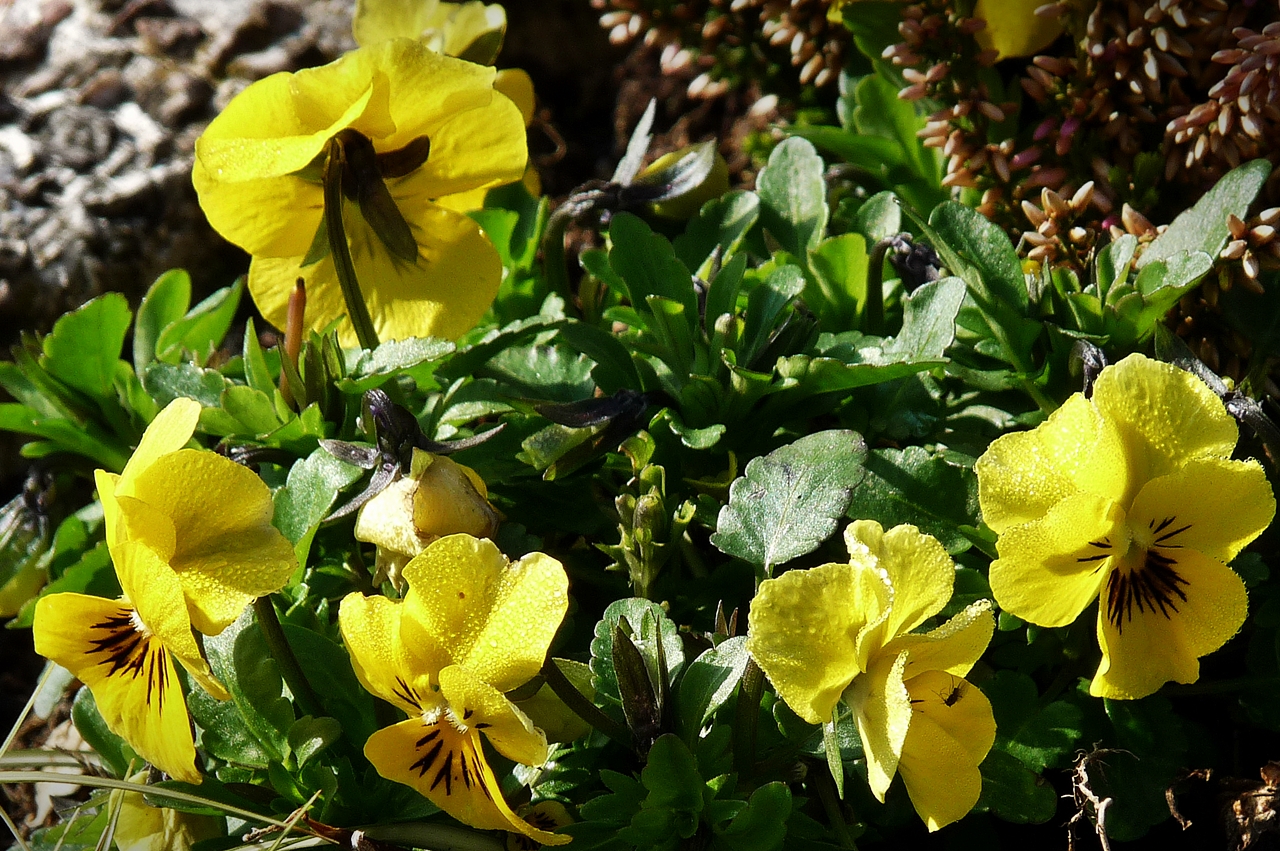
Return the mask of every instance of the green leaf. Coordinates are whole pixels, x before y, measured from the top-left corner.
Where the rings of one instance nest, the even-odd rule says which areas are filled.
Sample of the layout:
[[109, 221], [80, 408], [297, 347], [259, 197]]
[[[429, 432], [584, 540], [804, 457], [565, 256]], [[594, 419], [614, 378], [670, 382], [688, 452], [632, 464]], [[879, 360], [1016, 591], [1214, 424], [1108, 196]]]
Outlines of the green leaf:
[[195, 399], [205, 408], [220, 408], [222, 392], [231, 384], [218, 370], [200, 368], [194, 364], [186, 363], [177, 365], [154, 361], [147, 369], [142, 378], [143, 386], [162, 408], [179, 396]]
[[1245, 220], [1250, 206], [1265, 183], [1271, 171], [1271, 165], [1266, 159], [1257, 159], [1241, 165], [1226, 174], [1189, 209], [1177, 216], [1166, 231], [1154, 240], [1143, 252], [1136, 265], [1139, 270], [1154, 262], [1169, 259], [1180, 253], [1203, 252], [1214, 258], [1225, 247], [1230, 234], [1227, 222], [1230, 214]]
[[678, 303], [684, 307], [686, 321], [692, 322], [698, 315], [697, 301], [689, 270], [678, 258], [671, 244], [665, 237], [654, 233], [644, 221], [629, 213], [620, 213], [612, 219], [609, 230], [610, 241], [609, 262], [613, 269], [626, 285], [628, 298], [634, 308], [642, 311], [650, 296], [659, 296]]
[[131, 764], [135, 770], [145, 764], [124, 739], [111, 731], [97, 709], [96, 702], [89, 688], [83, 687], [76, 693], [71, 710], [71, 717], [77, 731], [115, 778], [127, 778]]
[[757, 190], [761, 206], [759, 223], [786, 250], [797, 257], [807, 257], [809, 250], [816, 247], [824, 236], [828, 218], [825, 181], [823, 177], [824, 165], [811, 143], [803, 139], [793, 137], [783, 141], [771, 152], [768, 162], [757, 178]]
[[823, 240], [809, 255], [809, 265], [814, 277], [804, 291], [805, 301], [818, 316], [820, 325], [824, 330], [837, 331], [857, 326], [867, 295], [868, 256], [865, 237], [858, 233], [848, 233]]
[[[277, 665], [250, 611], [246, 611], [240, 618], [218, 635], [205, 637], [205, 649], [214, 674], [226, 686], [243, 725], [263, 747], [273, 762], [282, 762], [290, 752], [286, 734], [295, 721], [293, 707], [285, 696], [286, 690]], [[224, 726], [219, 732], [231, 740], [243, 737]], [[228, 716], [221, 719], [225, 724], [236, 725], [235, 718]]]
[[704, 782], [699, 773], [693, 754], [679, 737], [668, 734], [658, 738], [650, 749], [645, 767], [641, 773], [641, 782], [649, 793], [642, 805], [643, 809], [656, 809], [660, 808], [686, 811], [696, 814], [702, 811]]
[[1041, 773], [1050, 768], [1061, 768], [1069, 764], [1071, 756], [1083, 745], [1083, 713], [1079, 707], [1066, 701], [1059, 700], [1042, 707], [1038, 703], [1039, 696], [1034, 681], [1027, 675], [1010, 670], [1001, 670], [980, 686], [991, 703], [998, 730], [996, 747], [1016, 757], [1034, 772]]
[[613, 335], [594, 326], [575, 320], [569, 320], [560, 329], [560, 336], [571, 346], [597, 363], [592, 375], [602, 391], [608, 395], [622, 388], [643, 389], [640, 377], [626, 347]]
[[749, 657], [745, 647], [746, 636], [736, 636], [703, 653], [689, 665], [679, 683], [676, 695], [677, 718], [682, 737], [688, 742], [693, 741], [716, 710], [729, 699], [741, 678]]
[[886, 356], [912, 360], [939, 359], [955, 339], [955, 321], [966, 294], [965, 283], [958, 277], [947, 277], [923, 285], [903, 301], [904, 317], [901, 333], [883, 348]]
[[246, 724], [236, 703], [232, 701], [219, 701], [197, 687], [189, 692], [187, 702], [190, 713], [201, 730], [200, 749], [208, 755], [233, 765], [256, 769], [266, 769], [273, 759], [278, 759], [278, 748], [266, 746], [252, 728]]
[[687, 269], [702, 274], [704, 266], [718, 246], [721, 251], [722, 262], [734, 256], [743, 238], [759, 218], [760, 200], [754, 192], [734, 190], [704, 204], [699, 214], [689, 221], [684, 232], [673, 241], [674, 250]]
[[678, 412], [669, 408], [662, 408], [650, 423], [650, 430], [660, 424], [665, 424], [670, 431], [678, 437], [683, 445], [691, 449], [700, 450], [708, 450], [714, 447], [728, 430], [725, 425], [718, 423], [702, 428], [695, 428], [687, 426]]
[[783, 848], [787, 830], [787, 820], [791, 813], [792, 797], [788, 785], [778, 780], [758, 787], [752, 793], [745, 806], [733, 819], [727, 827], [715, 829], [716, 836], [711, 848], [725, 851], [776, 851]]
[[191, 290], [191, 278], [185, 270], [175, 269], [161, 274], [148, 290], [139, 307], [134, 331], [133, 358], [135, 372], [141, 375], [147, 366], [156, 358], [159, 339], [164, 330], [182, 318], [190, 306]]
[[853, 112], [852, 119], [860, 134], [889, 139], [895, 142], [899, 155], [915, 175], [935, 184], [941, 179], [938, 162], [932, 151], [923, 146], [923, 141], [916, 133], [924, 127], [924, 117], [918, 114], [914, 103], [900, 98], [894, 84], [880, 75], [872, 74], [865, 77], [856, 84], [854, 95], [857, 105]]
[[[24, 404], [0, 404], [0, 431], [8, 431], [36, 436], [52, 442], [62, 451], [78, 454], [92, 460], [98, 465], [112, 471], [121, 471], [129, 459], [129, 449], [115, 436], [95, 434], [101, 428], [83, 426], [62, 418], [45, 418]], [[111, 437], [109, 442], [102, 437]]]
[[879, 241], [895, 235], [902, 231], [902, 216], [901, 205], [893, 192], [883, 191], [871, 197], [859, 207], [853, 222], [854, 230], [865, 238], [868, 244], [874, 244]]
[[1025, 315], [1028, 307], [1029, 295], [1021, 265], [1014, 247], [1004, 230], [976, 211], [954, 200], [938, 205], [929, 217], [929, 224], [943, 241], [943, 245], [934, 246], [941, 254], [949, 248], [958, 255], [953, 259], [944, 255], [943, 259], [954, 272], [964, 278], [977, 299], [986, 305], [999, 304], [1014, 308], [1019, 315]]
[[230, 287], [218, 290], [193, 308], [182, 318], [162, 330], [156, 343], [156, 358], [162, 360], [170, 360], [184, 351], [192, 352], [202, 364], [221, 345], [235, 317], [244, 288], [244, 279], [239, 279]]
[[265, 435], [274, 431], [281, 425], [273, 399], [264, 393], [246, 385], [230, 385], [222, 392], [221, 405], [224, 411], [244, 425], [239, 433], [249, 435]]
[[871, 451], [865, 461], [866, 477], [854, 494], [848, 510], [849, 518], [874, 519], [887, 529], [906, 522], [937, 538], [950, 553], [955, 554], [970, 548], [970, 540], [963, 530], [978, 525], [977, 482], [970, 465], [956, 463], [957, 456], [944, 450], [933, 452], [913, 445], [904, 450], [878, 449]]
[[866, 446], [856, 431], [832, 430], [808, 435], [763, 457], [755, 458], [746, 466], [745, 475], [732, 482], [728, 504], [721, 509], [711, 543], [723, 552], [765, 568], [766, 575], [771, 575], [773, 567], [812, 551], [832, 534], [848, 508], [854, 487], [862, 480]]
[[285, 486], [274, 494], [275, 515], [273, 523], [294, 545], [299, 564], [305, 564], [312, 539], [321, 522], [335, 503], [339, 492], [360, 478], [364, 470], [340, 460], [319, 447], [307, 457], [294, 463], [289, 472]]
[[765, 280], [750, 291], [740, 341], [737, 348], [739, 365], [750, 368], [758, 355], [763, 352], [784, 310], [803, 291], [805, 284], [803, 273], [797, 266], [783, 265], [773, 270]]
[[314, 718], [310, 716], [304, 716], [293, 723], [287, 733], [287, 741], [296, 761], [296, 765], [300, 769], [314, 756], [327, 748], [341, 738], [343, 732], [341, 724], [335, 719], [328, 717]]
[[632, 642], [645, 658], [645, 665], [656, 671], [656, 642], [660, 634], [667, 665], [669, 681], [673, 681], [683, 666], [684, 659], [683, 648], [678, 629], [658, 604], [641, 598], [626, 598], [610, 604], [596, 625], [590, 647], [592, 682], [598, 696], [608, 697], [614, 704], [621, 702], [613, 660], [613, 637], [620, 620], [625, 619], [630, 629]]
[[1058, 797], [1054, 787], [1042, 777], [1033, 772], [1015, 757], [1001, 750], [993, 749], [980, 766], [982, 777], [982, 792], [974, 811], [993, 813], [1003, 820], [1017, 824], [1042, 824], [1053, 818], [1057, 810]]
[[1127, 233], [1109, 243], [1098, 253], [1096, 264], [1097, 297], [1106, 303], [1108, 294], [1113, 286], [1118, 283], [1124, 284], [1128, 278], [1133, 257], [1138, 247], [1138, 241], [1136, 236]]
[[907, 161], [904, 151], [892, 139], [852, 132], [840, 128], [825, 126], [800, 126], [787, 129], [790, 134], [807, 140], [820, 149], [845, 162], [870, 168], [873, 173], [905, 165]]
[[361, 752], [367, 740], [377, 729], [373, 697], [360, 684], [354, 672], [349, 655], [343, 646], [313, 631], [288, 623], [283, 623], [282, 628], [308, 682], [316, 684], [316, 692], [324, 710], [340, 724], [342, 733], [355, 751]]
[[589, 357], [572, 351], [565, 345], [528, 344], [510, 347], [497, 354], [484, 366], [482, 373], [499, 381], [500, 388], [505, 395], [554, 402], [570, 402], [590, 398], [596, 387], [591, 375], [595, 364]]
[[455, 345], [450, 341], [435, 337], [411, 338], [385, 342], [373, 350], [353, 349], [354, 361], [346, 365], [347, 375], [336, 382], [337, 388], [343, 393], [358, 395], [382, 385], [400, 373], [427, 363], [441, 360], [455, 351]]
[[[277, 387], [265, 354], [260, 345], [252, 316], [246, 322], [243, 350], [245, 376], [248, 386], [274, 398]], [[279, 355], [277, 350], [275, 356], [278, 360]]]
[[1115, 747], [1123, 750], [1102, 756], [1102, 765], [1096, 765], [1088, 772], [1094, 791], [1100, 798], [1112, 797], [1114, 801], [1107, 814], [1108, 833], [1113, 839], [1128, 841], [1140, 838], [1152, 827], [1168, 819], [1169, 814], [1165, 791], [1179, 777], [1179, 772], [1186, 763], [1189, 746], [1187, 721], [1175, 712], [1169, 700], [1159, 695], [1138, 700], [1104, 700], [1104, 709], [1114, 729]]
[[722, 315], [733, 315], [737, 312], [738, 298], [748, 260], [746, 253], [735, 254], [731, 259], [724, 263], [709, 285], [705, 305], [704, 326], [709, 335], [715, 333], [715, 323]]
[[64, 315], [56, 322], [51, 333], [43, 342], [44, 355], [40, 364], [51, 374], [71, 387], [99, 400], [112, 399], [116, 368], [132, 316], [127, 299], [119, 293], [107, 293]]

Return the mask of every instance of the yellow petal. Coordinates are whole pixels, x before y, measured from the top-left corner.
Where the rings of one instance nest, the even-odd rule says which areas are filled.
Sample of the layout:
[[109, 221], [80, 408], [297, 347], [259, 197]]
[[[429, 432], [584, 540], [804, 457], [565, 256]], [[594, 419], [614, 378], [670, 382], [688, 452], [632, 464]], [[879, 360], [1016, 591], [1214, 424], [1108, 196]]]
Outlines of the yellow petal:
[[1169, 474], [1194, 458], [1226, 458], [1231, 455], [1238, 437], [1237, 425], [1218, 397], [1198, 378], [1176, 367], [1135, 354], [1103, 370], [1095, 384], [1094, 401], [1101, 415], [1114, 423], [1122, 436], [1132, 472], [1131, 483], [1121, 504], [1126, 504], [1148, 480]]
[[121, 477], [117, 474], [110, 473], [101, 469], [97, 469], [94, 474], [95, 482], [99, 499], [103, 505], [105, 534], [106, 541], [109, 545], [124, 539], [124, 533], [120, 523], [118, 503], [115, 493]]
[[292, 546], [271, 524], [274, 509], [268, 486], [250, 470], [210, 451], [182, 450], [161, 457], [136, 479], [134, 492], [153, 509], [172, 519], [178, 545], [169, 562], [181, 581], [195, 628], [207, 635], [216, 635], [233, 622], [254, 599], [280, 589], [298, 566]]
[[139, 543], [145, 545], [164, 561], [171, 559], [177, 548], [177, 534], [172, 519], [161, 509], [135, 497], [116, 496], [112, 499], [117, 519], [117, 534], [110, 545], [117, 545], [127, 542]]
[[[939, 670], [929, 670], [915, 676], [909, 676], [906, 682], [916, 717], [923, 715], [931, 719], [963, 748], [975, 768], [985, 758], [995, 741], [996, 727], [990, 702], [983, 692], [961, 677]], [[905, 749], [912, 749], [912, 736], [909, 731]]]
[[470, 0], [460, 3], [449, 3], [453, 8], [443, 31], [443, 52], [448, 55], [460, 57], [472, 62], [483, 64], [492, 64], [501, 48], [506, 26], [505, 10], [498, 4], [486, 4], [478, 0]]
[[991, 601], [979, 599], [940, 627], [924, 635], [914, 634], [899, 637], [886, 648], [887, 652], [896, 653], [909, 650], [904, 676], [908, 679], [923, 671], [938, 671], [950, 676], [961, 677], [968, 673], [989, 645], [994, 629]]
[[1006, 529], [997, 542], [999, 557], [990, 567], [990, 582], [997, 605], [1014, 615], [1042, 626], [1063, 626], [1072, 622], [1095, 598], [1112, 565], [1112, 554], [1124, 552], [1128, 546], [1128, 533], [1123, 512], [1113, 503], [1086, 492], [1059, 501], [1041, 520]]
[[1128, 467], [1118, 433], [1080, 393], [1070, 398], [1042, 424], [1032, 431], [1009, 434], [996, 438], [975, 464], [983, 520], [998, 534], [1010, 527], [1041, 518], [1059, 501], [1081, 490], [1118, 501], [1126, 491]]
[[[389, 85], [389, 107], [397, 133], [374, 140], [377, 151], [397, 150], [424, 134], [431, 139], [431, 155], [427, 163], [416, 172], [389, 185], [398, 202], [402, 191], [421, 191], [432, 198], [485, 185], [518, 179], [528, 155], [523, 121], [514, 103], [492, 89], [496, 73], [493, 68], [440, 55], [415, 41], [397, 39], [379, 44], [370, 60], [385, 74]], [[404, 190], [404, 180], [415, 189]]]
[[343, 641], [349, 653], [354, 670], [362, 685], [373, 694], [397, 706], [410, 715], [420, 714], [424, 696], [417, 692], [415, 680], [417, 674], [436, 674], [439, 670], [420, 672], [402, 642], [400, 627], [402, 604], [380, 596], [366, 597], [354, 591], [345, 597], [340, 606], [338, 622]]
[[1192, 460], [1178, 472], [1152, 480], [1138, 494], [1129, 515], [1137, 538], [1144, 526], [1158, 542], [1174, 549], [1189, 548], [1222, 562], [1229, 562], [1249, 543], [1269, 526], [1275, 514], [1275, 500], [1263, 469], [1257, 461]]
[[391, 483], [366, 503], [358, 512], [354, 533], [356, 539], [363, 542], [375, 544], [380, 551], [384, 549], [411, 557], [420, 553], [425, 545], [414, 524], [413, 509], [413, 496], [419, 484], [411, 477], [402, 477]]
[[541, 668], [551, 641], [567, 610], [567, 576], [559, 562], [541, 553], [530, 554], [510, 565], [490, 540], [452, 534], [435, 542], [405, 567], [404, 575], [410, 585], [402, 627], [405, 640], [415, 654], [428, 654], [433, 660], [442, 653], [503, 693], [530, 680]]
[[[575, 741], [591, 732], [592, 727], [568, 707], [548, 684], [544, 683], [540, 689], [531, 697], [517, 702], [517, 706], [525, 713], [536, 726], [543, 730], [548, 741], [565, 743]], [[594, 697], [589, 666], [584, 663], [558, 658], [552, 660], [575, 688], [590, 699]]]
[[195, 640], [181, 582], [173, 570], [161, 557], [144, 545], [134, 542], [127, 542], [110, 549], [112, 557], [125, 597], [133, 604], [142, 623], [211, 695], [221, 700], [229, 699], [230, 695], [213, 674]]
[[119, 814], [113, 836], [119, 851], [188, 851], [196, 842], [224, 835], [220, 820], [212, 817], [180, 812], [172, 809], [152, 807], [146, 804], [142, 793], [126, 792], [121, 796]]
[[494, 81], [494, 88], [512, 101], [520, 111], [521, 115], [526, 126], [532, 121], [536, 106], [536, 98], [533, 81], [526, 71], [516, 68], [499, 70]]
[[144, 635], [135, 625], [133, 609], [119, 602], [77, 594], [64, 593], [47, 596], [37, 601], [33, 631], [36, 651], [68, 669], [93, 692], [101, 717], [112, 731], [126, 740], [144, 759], [178, 779], [197, 784], [202, 778], [195, 765], [194, 742], [179, 680], [171, 656], [157, 637]]
[[886, 641], [912, 630], [940, 611], [951, 599], [956, 567], [939, 541], [910, 525], [901, 525], [885, 532], [877, 521], [861, 520], [850, 524], [845, 530], [845, 542], [851, 554], [859, 547], [873, 555], [879, 568], [885, 572], [893, 588], [891, 609], [882, 629]]
[[[1191, 549], [1177, 551], [1176, 561], [1169, 567], [1179, 578], [1170, 580], [1177, 589], [1158, 594], [1142, 593], [1128, 570], [1115, 570], [1103, 594], [1097, 630], [1103, 658], [1089, 690], [1092, 695], [1116, 699], [1137, 699], [1153, 693], [1166, 682], [1193, 683], [1199, 676], [1199, 657], [1219, 648], [1239, 630], [1247, 614], [1247, 595], [1243, 581], [1228, 567]], [[1137, 594], [1124, 593], [1125, 587], [1137, 590]], [[1127, 577], [1129, 586], [1118, 584]], [[1156, 587], [1168, 590], [1167, 583]]]
[[198, 423], [201, 407], [194, 399], [180, 397], [175, 399], [161, 411], [147, 428], [140, 442], [120, 476], [115, 489], [120, 496], [134, 496], [133, 484], [137, 476], [151, 466], [159, 457], [182, 449], [190, 440]]
[[[383, 341], [432, 336], [455, 339], [467, 331], [485, 314], [497, 292], [502, 273], [500, 257], [472, 219], [431, 204], [417, 213], [400, 206], [420, 249], [414, 265], [393, 258], [363, 220], [349, 216], [347, 232], [357, 276], [379, 339]], [[288, 299], [300, 277], [307, 287], [306, 326], [317, 331], [342, 316], [338, 332], [343, 346], [354, 346], [357, 342], [334, 270], [332, 255], [304, 268], [300, 266], [301, 256], [285, 258], [254, 257], [250, 267], [249, 288], [265, 319], [278, 327], [286, 327]]]
[[[990, 704], [979, 690], [964, 681], [941, 675], [936, 681], [912, 682], [912, 695], [914, 712], [898, 766], [912, 804], [931, 832], [964, 817], [977, 802], [981, 792], [982, 778], [978, 767], [994, 740], [995, 725]], [[956, 690], [960, 691], [951, 706], [944, 705]]]
[[910, 697], [903, 677], [908, 653], [884, 654], [872, 661], [869, 671], [857, 677], [846, 694], [858, 728], [867, 762], [868, 782], [872, 792], [882, 802], [898, 767], [909, 728], [913, 723]]
[[323, 212], [323, 190], [321, 185], [290, 176], [232, 183], [220, 183], [213, 179], [197, 158], [193, 171], [193, 183], [197, 191], [201, 207], [210, 223], [221, 236], [255, 256], [270, 257], [301, 257], [306, 254], [320, 225]]
[[540, 766], [546, 761], [548, 753], [547, 741], [542, 731], [537, 729], [529, 718], [499, 691], [486, 683], [465, 667], [454, 665], [444, 669], [439, 676], [441, 693], [456, 717], [464, 724], [483, 733], [499, 753], [518, 763], [533, 766]]
[[412, 787], [459, 821], [480, 829], [514, 830], [547, 845], [566, 844], [571, 838], [537, 829], [518, 817], [504, 800], [499, 783], [480, 750], [479, 733], [474, 730], [460, 731], [444, 713], [431, 720], [415, 717], [374, 733], [365, 744], [364, 753], [381, 776]]
[[353, 17], [353, 35], [359, 45], [366, 46], [394, 38], [417, 38], [430, 26], [443, 22], [447, 14], [447, 7], [436, 0], [358, 0]]
[[975, 33], [975, 40], [985, 49], [996, 49], [999, 58], [1022, 57], [1031, 56], [1041, 51], [1062, 34], [1062, 24], [1058, 17], [1036, 16], [1035, 9], [1042, 4], [1039, 0], [977, 0], [972, 17], [984, 19], [988, 25]]
[[234, 98], [208, 126], [196, 144], [197, 160], [211, 182], [225, 184], [284, 177], [307, 167], [322, 151], [328, 140], [349, 127], [374, 140], [395, 134], [397, 127], [387, 108], [391, 92], [380, 53], [355, 50], [324, 66], [304, 69], [296, 73], [281, 72], [255, 82]]
[[769, 678], [778, 694], [797, 715], [812, 725], [829, 721], [841, 694], [860, 671], [855, 642], [866, 621], [866, 611], [851, 604], [860, 578], [851, 564], [831, 564], [807, 570], [791, 570], [779, 577], [762, 582], [750, 608], [746, 648]]
[[414, 523], [420, 537], [434, 538], [456, 533], [461, 533], [479, 537], [490, 537], [497, 531], [498, 519], [496, 512], [474, 485], [477, 475], [445, 456], [439, 456], [418, 475], [418, 485], [413, 498]]

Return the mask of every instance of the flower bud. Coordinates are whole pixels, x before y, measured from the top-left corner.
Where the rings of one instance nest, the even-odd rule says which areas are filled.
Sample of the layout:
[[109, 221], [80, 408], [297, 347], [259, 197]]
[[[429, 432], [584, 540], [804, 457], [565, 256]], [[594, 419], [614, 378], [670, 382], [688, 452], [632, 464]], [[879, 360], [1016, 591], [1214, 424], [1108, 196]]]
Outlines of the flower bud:
[[414, 449], [410, 474], [395, 481], [361, 508], [356, 521], [355, 536], [358, 540], [378, 545], [375, 581], [386, 578], [399, 585], [399, 569], [436, 539], [450, 534], [463, 533], [482, 538], [492, 536], [498, 527], [499, 515], [487, 499], [487, 490], [482, 479], [472, 470], [445, 457]]

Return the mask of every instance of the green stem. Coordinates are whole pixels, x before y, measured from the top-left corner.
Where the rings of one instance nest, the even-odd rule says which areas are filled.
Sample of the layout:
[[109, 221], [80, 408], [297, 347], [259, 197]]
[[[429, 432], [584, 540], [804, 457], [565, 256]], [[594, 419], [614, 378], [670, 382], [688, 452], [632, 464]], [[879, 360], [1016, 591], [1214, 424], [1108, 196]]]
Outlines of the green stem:
[[327, 157], [324, 172], [324, 208], [328, 242], [335, 269], [351, 323], [362, 348], [371, 349], [378, 347], [379, 341], [360, 289], [346, 236], [342, 213], [343, 205], [342, 178], [346, 160], [341, 140], [336, 137], [327, 142]]
[[[136, 792], [217, 809], [245, 820], [268, 824], [284, 828], [286, 824], [278, 819], [234, 806], [211, 798], [174, 789], [158, 789], [149, 785], [90, 775], [72, 775], [75, 784], [92, 788], [118, 789], [130, 792]], [[68, 774], [55, 771], [0, 771], [0, 784], [47, 783], [67, 783]]]
[[841, 847], [855, 851], [858, 847], [849, 831], [838, 799], [835, 793], [835, 785], [828, 772], [819, 768], [815, 773], [814, 785], [818, 791], [818, 795], [831, 828], [835, 833]]
[[634, 749], [634, 739], [629, 729], [605, 714], [582, 694], [567, 678], [549, 656], [541, 671], [544, 678], [553, 691], [568, 708], [597, 730], [628, 749]]
[[568, 226], [573, 218], [573, 212], [567, 209], [569, 203], [560, 206], [549, 218], [542, 242], [542, 252], [545, 277], [551, 289], [565, 299], [567, 305], [572, 303], [572, 295], [567, 271], [564, 239]]
[[755, 761], [757, 722], [760, 703], [763, 691], [764, 674], [753, 658], [749, 658], [743, 671], [732, 733], [733, 737], [734, 766], [740, 778], [747, 778], [754, 767]]
[[258, 597], [253, 604], [258, 624], [273, 657], [279, 666], [283, 679], [288, 686], [304, 715], [309, 715], [316, 718], [326, 715], [319, 700], [310, 685], [288, 642], [276, 613], [274, 605], [269, 597]]
[[876, 243], [870, 255], [867, 274], [866, 297], [863, 313], [863, 333], [882, 336], [884, 329], [883, 280], [883, 267], [887, 251], [893, 244], [893, 238], [885, 238]]

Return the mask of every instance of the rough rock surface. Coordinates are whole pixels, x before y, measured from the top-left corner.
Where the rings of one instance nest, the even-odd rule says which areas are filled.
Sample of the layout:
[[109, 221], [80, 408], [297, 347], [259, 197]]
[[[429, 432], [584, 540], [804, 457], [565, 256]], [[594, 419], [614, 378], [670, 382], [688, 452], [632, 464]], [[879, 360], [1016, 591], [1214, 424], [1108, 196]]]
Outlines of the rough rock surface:
[[273, 73], [327, 62], [351, 46], [349, 0], [0, 0], [0, 336], [10, 344], [20, 328], [48, 328], [59, 314], [104, 291], [122, 291], [135, 300], [160, 272], [179, 265], [190, 270], [200, 291], [223, 285], [246, 263], [243, 255], [216, 236], [204, 221], [189, 181], [194, 141], [226, 102], [252, 81]]

